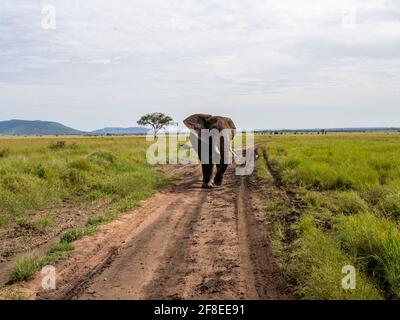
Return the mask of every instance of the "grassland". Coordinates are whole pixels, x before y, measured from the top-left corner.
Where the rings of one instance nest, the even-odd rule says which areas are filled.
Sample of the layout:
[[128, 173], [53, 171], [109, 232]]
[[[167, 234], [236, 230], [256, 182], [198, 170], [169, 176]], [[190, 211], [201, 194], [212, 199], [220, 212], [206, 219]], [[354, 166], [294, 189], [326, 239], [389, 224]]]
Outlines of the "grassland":
[[[259, 149], [258, 174], [260, 182], [271, 182], [273, 176], [267, 171], [268, 167], [273, 174], [276, 184], [281, 187], [282, 195], [267, 201], [266, 213], [272, 223], [274, 251], [290, 282], [295, 286], [298, 296], [308, 299], [367, 299], [400, 298], [400, 233], [399, 229], [400, 215], [400, 134], [390, 134], [292, 135], [263, 137], [258, 140], [268, 141]], [[352, 265], [357, 269], [356, 290], [345, 290], [341, 288], [342, 270], [343, 265]], [[296, 201], [290, 201], [286, 198], [288, 194], [292, 197], [296, 197]]]
[[[297, 296], [306, 299], [371, 299], [400, 298], [400, 134], [374, 134], [282, 135], [257, 136], [256, 142], [261, 143], [256, 173], [265, 201], [267, 219], [270, 223], [274, 253], [288, 281], [293, 287]], [[151, 195], [171, 179], [160, 170], [147, 164], [145, 153], [150, 143], [139, 137], [79, 137], [11, 138], [2, 137], [0, 141], [0, 239], [3, 251], [8, 243], [35, 246], [35, 238], [45, 242], [55, 235], [60, 239], [41, 253], [25, 250], [17, 258], [10, 275], [10, 281], [28, 280], [43, 266], [67, 257], [75, 239], [96, 232], [98, 226], [137, 206], [140, 201]], [[356, 289], [344, 290], [341, 283], [343, 276], [342, 269], [347, 264], [356, 268]]]
[[[19, 239], [21, 243], [34, 242], [36, 238], [44, 239], [56, 229], [60, 232], [60, 242], [49, 248], [43, 255], [27, 251], [19, 257], [11, 273], [11, 281], [28, 280], [42, 266], [62, 258], [72, 249], [72, 242], [79, 237], [95, 232], [98, 225], [111, 221], [120, 214], [134, 208], [143, 199], [151, 195], [171, 179], [155, 167], [151, 167], [146, 160], [146, 150], [150, 144], [142, 137], [27, 137], [1, 137], [0, 142], [0, 240], [4, 246], [9, 242], [15, 245]], [[60, 224], [70, 220], [68, 229], [60, 231]], [[78, 213], [78, 207], [85, 213], [82, 218]]]

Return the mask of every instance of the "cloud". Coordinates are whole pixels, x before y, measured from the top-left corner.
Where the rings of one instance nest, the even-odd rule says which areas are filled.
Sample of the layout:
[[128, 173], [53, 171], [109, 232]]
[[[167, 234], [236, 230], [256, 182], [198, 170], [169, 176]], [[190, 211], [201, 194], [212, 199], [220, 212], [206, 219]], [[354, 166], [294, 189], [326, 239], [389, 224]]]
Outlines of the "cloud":
[[[400, 56], [400, 5], [395, 0], [337, 0], [315, 1], [307, 0], [267, 1], [245, 0], [196, 1], [192, 0], [149, 1], [107, 0], [69, 1], [53, 0], [57, 15], [57, 30], [42, 30], [41, 25], [41, 9], [48, 1], [29, 1], [3, 0], [0, 5], [1, 18], [0, 27], [0, 103], [9, 107], [0, 111], [1, 118], [30, 117], [53, 115], [59, 121], [67, 120], [83, 130], [108, 125], [131, 125], [143, 111], [163, 111], [180, 120], [192, 112], [209, 112], [235, 115], [242, 127], [272, 127], [278, 122], [292, 127], [308, 125], [323, 126], [335, 121], [335, 125], [340, 126], [345, 116], [339, 112], [329, 121], [314, 110], [317, 106], [323, 110], [339, 110], [338, 103], [352, 111], [365, 107], [370, 116], [364, 117], [365, 125], [373, 123], [381, 109], [373, 105], [380, 96], [388, 109], [396, 106], [399, 98], [394, 89], [400, 85]], [[288, 118], [288, 111], [302, 108], [304, 114]], [[386, 123], [393, 123], [393, 115], [388, 115]], [[76, 118], [76, 110], [80, 110], [84, 116]], [[24, 89], [24, 95], [16, 94]], [[42, 106], [40, 113], [37, 104]]]

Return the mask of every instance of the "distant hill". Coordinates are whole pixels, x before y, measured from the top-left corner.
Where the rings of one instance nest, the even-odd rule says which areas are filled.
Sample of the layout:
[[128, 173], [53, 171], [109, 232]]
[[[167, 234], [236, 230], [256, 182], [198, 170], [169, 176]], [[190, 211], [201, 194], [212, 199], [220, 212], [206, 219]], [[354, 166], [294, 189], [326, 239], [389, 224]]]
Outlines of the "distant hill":
[[68, 127], [56, 122], [43, 121], [35, 120], [37, 121], [19, 120], [9, 120], [7, 121], [0, 121], [0, 135], [79, 135], [86, 134], [85, 132], [81, 131]]
[[90, 134], [101, 135], [108, 135], [106, 134], [113, 135], [130, 135], [143, 134], [147, 134], [149, 130], [149, 129], [142, 127], [130, 127], [126, 128], [114, 127], [109, 127], [101, 129], [90, 132]]
[[0, 121], [0, 135], [133, 135], [146, 134], [150, 130], [143, 127], [131, 127], [127, 128], [113, 127], [109, 127], [89, 132], [77, 130], [56, 122], [43, 121], [37, 120], [33, 121], [27, 120], [10, 120], [6, 121]]
[[[108, 127], [90, 132], [81, 131], [66, 126], [60, 123], [55, 122], [35, 120], [36, 121], [24, 120], [9, 120], [7, 121], [0, 121], [0, 135], [143, 135], [148, 133], [149, 129], [142, 127], [130, 127], [126, 128], [116, 127]], [[324, 128], [301, 129], [256, 129], [255, 132], [275, 133], [286, 132], [300, 132], [319, 132], [323, 131], [328, 132], [373, 132], [396, 131], [400, 131], [400, 128], [396, 127], [368, 127], [364, 128]]]

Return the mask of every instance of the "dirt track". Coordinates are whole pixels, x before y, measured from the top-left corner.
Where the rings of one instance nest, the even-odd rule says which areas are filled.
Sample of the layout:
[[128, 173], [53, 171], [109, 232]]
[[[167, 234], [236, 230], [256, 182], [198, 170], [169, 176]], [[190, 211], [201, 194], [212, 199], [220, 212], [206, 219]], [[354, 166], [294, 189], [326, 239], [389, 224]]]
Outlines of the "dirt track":
[[225, 175], [224, 186], [210, 190], [201, 189], [200, 168], [186, 168], [182, 179], [143, 203], [140, 208], [103, 227], [99, 233], [91, 237], [87, 237], [76, 242], [73, 258], [58, 267], [58, 289], [54, 292], [39, 292], [36, 298], [53, 299], [286, 299], [285, 287], [274, 266], [262, 212], [251, 186], [252, 177], [236, 177], [234, 167], [230, 167]]

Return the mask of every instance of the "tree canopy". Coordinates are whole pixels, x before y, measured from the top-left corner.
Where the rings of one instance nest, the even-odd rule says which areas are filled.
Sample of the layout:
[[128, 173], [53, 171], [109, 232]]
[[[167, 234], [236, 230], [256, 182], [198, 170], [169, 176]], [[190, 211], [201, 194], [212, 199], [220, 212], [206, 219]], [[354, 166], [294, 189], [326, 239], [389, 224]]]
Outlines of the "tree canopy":
[[157, 113], [150, 113], [143, 116], [137, 121], [138, 125], [141, 125], [151, 127], [153, 133], [155, 137], [159, 131], [165, 127], [169, 125], [173, 124], [173, 120], [171, 117], [159, 112], [155, 112]]

